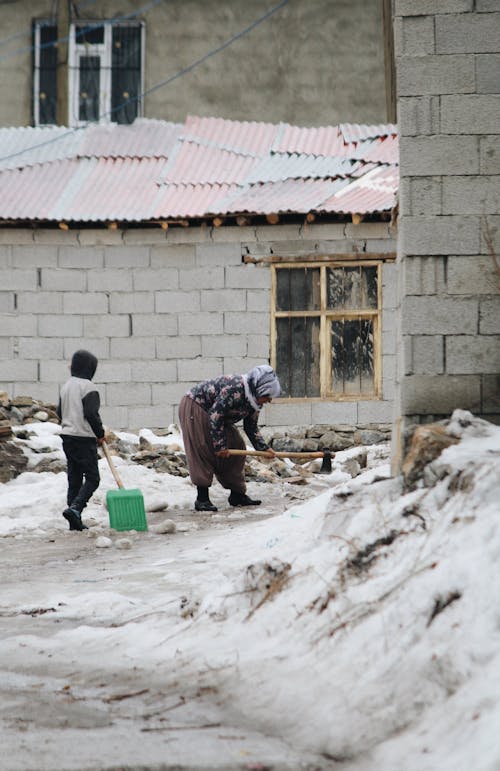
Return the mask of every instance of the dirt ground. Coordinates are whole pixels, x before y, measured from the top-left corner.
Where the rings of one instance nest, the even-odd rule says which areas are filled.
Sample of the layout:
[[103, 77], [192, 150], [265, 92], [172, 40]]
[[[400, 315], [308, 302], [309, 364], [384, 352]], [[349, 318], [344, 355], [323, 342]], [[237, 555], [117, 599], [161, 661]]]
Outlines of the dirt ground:
[[[280, 739], [223, 718], [220, 706], [225, 698], [201, 677], [192, 682], [179, 677], [173, 667], [168, 677], [160, 676], [154, 658], [132, 666], [119, 658], [108, 640], [110, 630], [134, 628], [134, 615], [162, 613], [162, 602], [181, 602], [191, 586], [202, 580], [207, 561], [198, 556], [209, 544], [243, 523], [283, 512], [296, 494], [284, 498], [282, 488], [266, 486], [267, 498], [264, 506], [244, 511], [222, 506], [217, 516], [169, 509], [168, 516], [176, 522], [178, 532], [166, 536], [149, 532], [134, 534], [132, 550], [98, 549], [91, 533], [73, 533], [59, 528], [41, 535], [0, 538], [0, 768], [4, 771], [41, 771], [131, 769], [165, 769], [235, 771], [242, 769], [290, 771], [334, 768], [334, 764], [325, 758], [300, 754]], [[128, 597], [132, 609], [127, 618], [95, 617], [81, 605], [82, 592], [97, 592], [111, 603], [116, 595]], [[168, 569], [174, 578], [164, 599], [160, 593], [159, 574]], [[89, 647], [82, 642], [85, 628], [92, 628]], [[297, 499], [314, 493], [297, 488]], [[164, 517], [166, 513], [151, 516], [150, 525]], [[96, 625], [99, 630], [98, 650], [95, 643]], [[67, 647], [61, 650], [60, 639], [67, 639]]]

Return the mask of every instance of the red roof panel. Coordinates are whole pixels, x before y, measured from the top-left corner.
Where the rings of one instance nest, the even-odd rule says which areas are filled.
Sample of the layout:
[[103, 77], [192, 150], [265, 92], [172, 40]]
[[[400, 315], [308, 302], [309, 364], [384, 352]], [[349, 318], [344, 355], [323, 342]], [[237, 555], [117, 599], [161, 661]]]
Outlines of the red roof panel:
[[142, 119], [129, 126], [89, 126], [76, 132], [59, 127], [29, 130], [25, 128], [0, 130], [0, 138], [6, 138], [4, 156], [0, 158], [0, 219], [98, 222], [113, 221], [143, 222], [160, 218], [173, 219], [243, 213], [255, 214], [324, 212], [359, 213], [390, 211], [394, 205], [398, 181], [398, 140], [393, 126], [356, 126], [348, 123], [338, 127], [308, 128], [190, 116], [184, 125]]

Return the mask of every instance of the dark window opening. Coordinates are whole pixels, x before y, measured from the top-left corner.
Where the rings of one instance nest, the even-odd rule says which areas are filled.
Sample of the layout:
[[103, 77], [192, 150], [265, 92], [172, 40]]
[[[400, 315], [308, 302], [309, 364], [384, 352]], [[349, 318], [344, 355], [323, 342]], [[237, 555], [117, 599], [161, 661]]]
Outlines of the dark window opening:
[[57, 39], [57, 25], [43, 24], [40, 28], [39, 73], [38, 101], [39, 125], [56, 124], [57, 96], [57, 48], [54, 44]]
[[[109, 121], [130, 125], [142, 112], [142, 68], [143, 62], [142, 23], [88, 23], [71, 24], [68, 45], [68, 103], [70, 107], [70, 125], [87, 122]], [[57, 25], [46, 21], [39, 21], [34, 24], [34, 38], [33, 117], [35, 125], [57, 124], [58, 38]]]
[[104, 25], [96, 25], [90, 24], [88, 25], [76, 25], [75, 30], [75, 39], [78, 44], [99, 45], [104, 44]]
[[112, 35], [112, 54], [111, 59], [112, 73], [111, 80], [112, 84], [111, 103], [111, 120], [121, 124], [131, 124], [139, 114], [139, 107], [141, 87], [141, 27], [118, 26], [113, 28]]
[[98, 121], [100, 116], [99, 102], [100, 98], [100, 58], [91, 56], [81, 56], [79, 60], [80, 81], [79, 102], [79, 120], [84, 121]]
[[339, 262], [304, 265], [277, 265], [273, 267], [274, 276], [273, 320], [274, 328], [272, 358], [281, 381], [283, 398], [325, 398], [352, 399], [362, 397], [373, 398], [377, 396], [378, 383], [377, 356], [380, 346], [380, 299], [379, 295], [380, 263], [343, 264]]

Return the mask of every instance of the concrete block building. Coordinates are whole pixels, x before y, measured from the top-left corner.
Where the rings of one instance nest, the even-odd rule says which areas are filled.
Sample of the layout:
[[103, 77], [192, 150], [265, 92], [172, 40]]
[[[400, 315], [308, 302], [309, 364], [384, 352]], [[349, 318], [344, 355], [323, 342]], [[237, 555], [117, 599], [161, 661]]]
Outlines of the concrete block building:
[[56, 400], [74, 349], [88, 347], [100, 360], [97, 376], [106, 424], [118, 428], [163, 428], [175, 421], [178, 401], [190, 386], [204, 378], [244, 371], [269, 360], [279, 373], [284, 393], [265, 414], [264, 423], [275, 431], [297, 426], [391, 424], [395, 373], [396, 239], [391, 217], [397, 185], [397, 137], [394, 125], [350, 125], [308, 129], [282, 124], [248, 123], [190, 116], [184, 125], [142, 119], [129, 126], [91, 126], [75, 132], [64, 128], [0, 129], [0, 258], [0, 388], [12, 396], [29, 395], [47, 401]]
[[494, 0], [449, 0], [417, 2], [396, 0], [394, 22], [398, 93], [398, 123], [400, 135], [400, 170], [398, 258], [398, 307], [397, 316], [399, 347], [396, 398], [396, 437], [400, 438], [405, 427], [449, 415], [454, 408], [464, 408], [495, 422], [500, 422], [500, 127], [500, 5]]

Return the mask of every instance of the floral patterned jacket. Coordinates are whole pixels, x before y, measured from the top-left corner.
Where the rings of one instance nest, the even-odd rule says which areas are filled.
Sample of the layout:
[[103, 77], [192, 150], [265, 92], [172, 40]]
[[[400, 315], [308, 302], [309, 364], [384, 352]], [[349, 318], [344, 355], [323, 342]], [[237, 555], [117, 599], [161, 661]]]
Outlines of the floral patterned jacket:
[[269, 448], [258, 428], [258, 420], [259, 412], [254, 409], [246, 397], [243, 378], [240, 374], [203, 381], [189, 391], [188, 395], [206, 411], [208, 415], [213, 446], [216, 452], [226, 448], [225, 422], [235, 423], [243, 419], [243, 427], [253, 447], [258, 450], [265, 450]]

